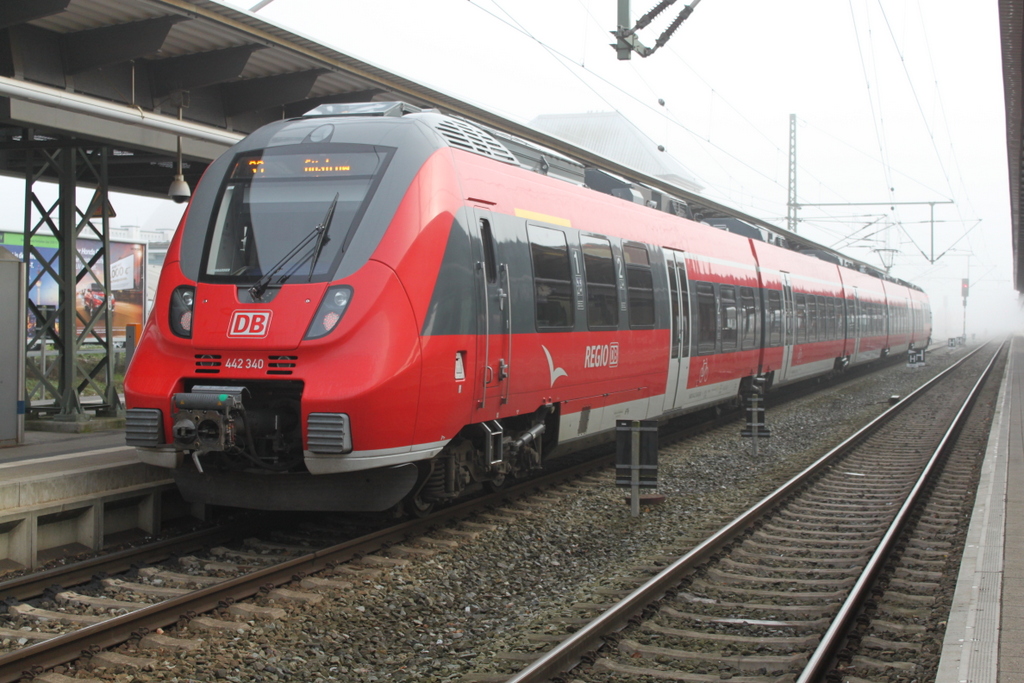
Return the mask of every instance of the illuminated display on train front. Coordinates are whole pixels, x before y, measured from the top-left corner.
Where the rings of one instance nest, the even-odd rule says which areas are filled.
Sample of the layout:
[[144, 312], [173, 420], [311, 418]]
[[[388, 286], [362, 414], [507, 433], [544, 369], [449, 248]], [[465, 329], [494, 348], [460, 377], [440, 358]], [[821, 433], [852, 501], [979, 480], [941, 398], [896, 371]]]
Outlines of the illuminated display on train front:
[[270, 179], [280, 179], [302, 177], [330, 177], [374, 174], [381, 159], [376, 153], [355, 152], [341, 155], [335, 154], [310, 155], [306, 154], [278, 154], [257, 156], [247, 155], [237, 159], [230, 175], [235, 179], [253, 178]]
[[351, 171], [351, 165], [332, 163], [331, 158], [316, 159], [318, 158], [306, 158], [304, 162], [303, 171], [307, 173], [342, 173]]

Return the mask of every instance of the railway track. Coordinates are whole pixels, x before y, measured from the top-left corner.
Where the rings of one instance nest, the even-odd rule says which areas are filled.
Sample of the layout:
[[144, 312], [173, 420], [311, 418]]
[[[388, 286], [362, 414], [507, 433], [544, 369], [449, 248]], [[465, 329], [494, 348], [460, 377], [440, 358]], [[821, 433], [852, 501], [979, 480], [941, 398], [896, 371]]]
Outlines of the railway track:
[[[949, 518], [962, 515], [962, 509], [949, 509], [956, 495], [964, 498], [964, 470], [977, 465], [977, 435], [985, 436], [984, 427], [972, 428], [973, 442], [961, 446], [976, 462], [943, 467], [957, 435], [997, 358], [974, 353], [904, 400], [711, 537], [638, 587], [626, 585], [607, 593], [622, 599], [609, 605], [580, 605], [581, 612], [601, 613], [539, 656], [530, 652], [508, 653], [503, 660], [533, 661], [515, 675], [502, 675], [512, 664], [463, 680], [529, 682], [548, 680], [573, 667], [574, 680], [670, 680], [706, 682], [728, 679], [741, 683], [820, 680], [839, 663], [830, 680], [888, 680], [886, 671], [918, 671], [922, 655], [933, 655], [919, 644], [924, 611], [935, 599], [937, 562], [949, 553], [948, 541], [933, 537], [948, 532]], [[920, 507], [928, 490], [938, 487], [927, 508]], [[906, 539], [902, 535], [908, 525], [921, 531]]]
[[[36, 601], [44, 606], [35, 606], [15, 597], [6, 600], [8, 614], [29, 628], [0, 628], [0, 640], [10, 650], [0, 655], [0, 683], [12, 682], [76, 660], [84, 653], [117, 666], [144, 667], [145, 663], [128, 661], [122, 656], [103, 651], [132, 639], [145, 648], [169, 650], [192, 648], [189, 638], [171, 638], [162, 632], [170, 626], [189, 627], [191, 631], [248, 631], [246, 620], [272, 619], [282, 615], [284, 610], [255, 602], [314, 604], [322, 600], [316, 591], [351, 588], [353, 583], [373, 578], [381, 568], [405, 563], [395, 556], [428, 557], [463, 540], [476, 538], [492, 516], [501, 519], [501, 507], [514, 508], [522, 496], [563, 484], [608, 467], [611, 457], [600, 457], [440, 511], [427, 518], [400, 523], [329, 546], [312, 549], [299, 544], [298, 537], [336, 534], [339, 529], [313, 522], [288, 532], [286, 542], [251, 538], [241, 548], [215, 547], [204, 553], [173, 557], [169, 566], [143, 566], [130, 570], [129, 578], [92, 575], [85, 592], [68, 590], [59, 582], [77, 581], [95, 565], [84, 569], [71, 566], [46, 572], [44, 577], [28, 576], [0, 584], [0, 596], [37, 594], [43, 581], [54, 583]], [[238, 528], [193, 538], [179, 549], [240, 532]], [[505, 514], [530, 515], [528, 510], [521, 507]], [[128, 552], [116, 559], [120, 565], [128, 559]], [[472, 517], [483, 521], [475, 532]], [[139, 552], [154, 555], [153, 548], [142, 548]], [[167, 555], [165, 547], [154, 554]]]
[[[263, 534], [244, 543], [240, 541], [253, 533], [251, 528], [217, 529], [181, 541], [179, 545], [144, 549], [148, 556], [133, 559], [130, 551], [0, 584], [0, 596], [17, 598], [7, 606], [20, 626], [32, 625], [32, 631], [0, 630], [0, 642], [17, 649], [0, 655], [0, 681], [18, 680], [26, 671], [36, 673], [76, 659], [85, 649], [99, 666], [146, 666], [103, 651], [116, 644], [131, 641], [135, 650], [191, 647], [188, 637], [176, 640], [159, 631], [173, 625], [188, 627], [177, 632], [192, 635], [203, 629], [236, 629], [278, 616], [283, 605], [317, 601], [317, 590], [340, 590], [372, 580], [381, 567], [396, 565], [401, 557], [424, 558], [477, 535], [471, 526], [438, 532], [439, 528], [476, 515], [488, 526], [485, 509], [511, 505], [518, 497], [610, 463], [608, 458], [508, 490], [491, 497], [445, 510], [428, 519], [383, 529], [357, 540], [358, 530], [348, 529], [349, 542], [331, 544], [325, 538], [338, 535], [338, 528], [313, 524], [300, 539], [295, 528], [276, 540]], [[516, 503], [491, 521], [502, 521], [504, 515], [530, 515], [531, 504]], [[164, 567], [144, 566], [131, 571], [129, 577], [105, 576], [142, 562], [148, 564], [164, 561]], [[671, 435], [674, 440], [685, 436], [685, 432]], [[386, 557], [374, 554], [384, 549]]]

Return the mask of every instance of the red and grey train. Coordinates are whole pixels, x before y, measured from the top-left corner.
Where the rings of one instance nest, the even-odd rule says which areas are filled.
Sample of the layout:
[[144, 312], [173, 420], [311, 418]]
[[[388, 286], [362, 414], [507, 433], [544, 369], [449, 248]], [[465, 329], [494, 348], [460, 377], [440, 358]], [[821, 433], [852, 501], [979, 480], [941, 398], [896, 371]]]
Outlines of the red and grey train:
[[678, 201], [671, 212], [592, 189], [605, 174], [587, 185], [548, 175], [550, 154], [532, 168], [506, 139], [462, 120], [396, 103], [326, 105], [304, 117], [273, 123], [253, 133], [209, 166], [167, 252], [152, 313], [125, 380], [127, 440], [147, 463], [171, 469], [189, 501], [261, 509], [377, 511], [405, 503], [419, 512], [481, 484], [495, 486], [540, 467], [549, 458], [612, 435], [617, 419], [665, 418], [735, 399], [756, 376], [778, 386], [927, 345], [932, 321], [927, 296], [913, 285], [857, 270], [832, 255], [802, 253], [759, 230], [743, 235], [681, 217]]

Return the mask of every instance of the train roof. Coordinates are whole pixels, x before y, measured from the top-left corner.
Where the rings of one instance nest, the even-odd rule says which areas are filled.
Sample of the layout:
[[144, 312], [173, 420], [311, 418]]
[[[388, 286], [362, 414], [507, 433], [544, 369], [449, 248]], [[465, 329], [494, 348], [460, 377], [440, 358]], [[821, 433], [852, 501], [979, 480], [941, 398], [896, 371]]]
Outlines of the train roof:
[[[631, 181], [602, 167], [593, 165], [510, 134], [480, 125], [462, 118], [446, 115], [435, 109], [423, 109], [404, 102], [365, 102], [321, 105], [301, 117], [269, 125], [276, 133], [274, 137], [280, 139], [281, 125], [321, 118], [398, 119], [409, 117], [434, 130], [445, 145], [611, 195], [658, 210], [699, 221], [717, 228], [785, 248], [913, 289], [923, 291], [914, 284], [888, 275], [877, 268], [795, 234], [749, 216], [725, 215], [716, 211], [709, 211], [703, 202], [682, 188], [673, 188], [678, 192], [666, 192], [663, 183], [642, 183]], [[257, 146], [273, 142], [265, 139], [256, 141]]]

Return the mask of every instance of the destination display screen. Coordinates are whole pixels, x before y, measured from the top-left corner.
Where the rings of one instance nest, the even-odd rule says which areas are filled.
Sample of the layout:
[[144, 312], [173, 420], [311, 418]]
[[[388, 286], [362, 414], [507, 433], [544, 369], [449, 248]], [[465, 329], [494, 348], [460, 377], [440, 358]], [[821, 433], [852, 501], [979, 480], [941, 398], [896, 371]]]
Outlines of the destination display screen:
[[231, 180], [243, 180], [248, 179], [254, 182], [265, 179], [314, 178], [363, 176], [374, 176], [384, 155], [373, 152], [326, 152], [313, 154], [302, 153], [243, 155], [236, 160], [230, 174]]

